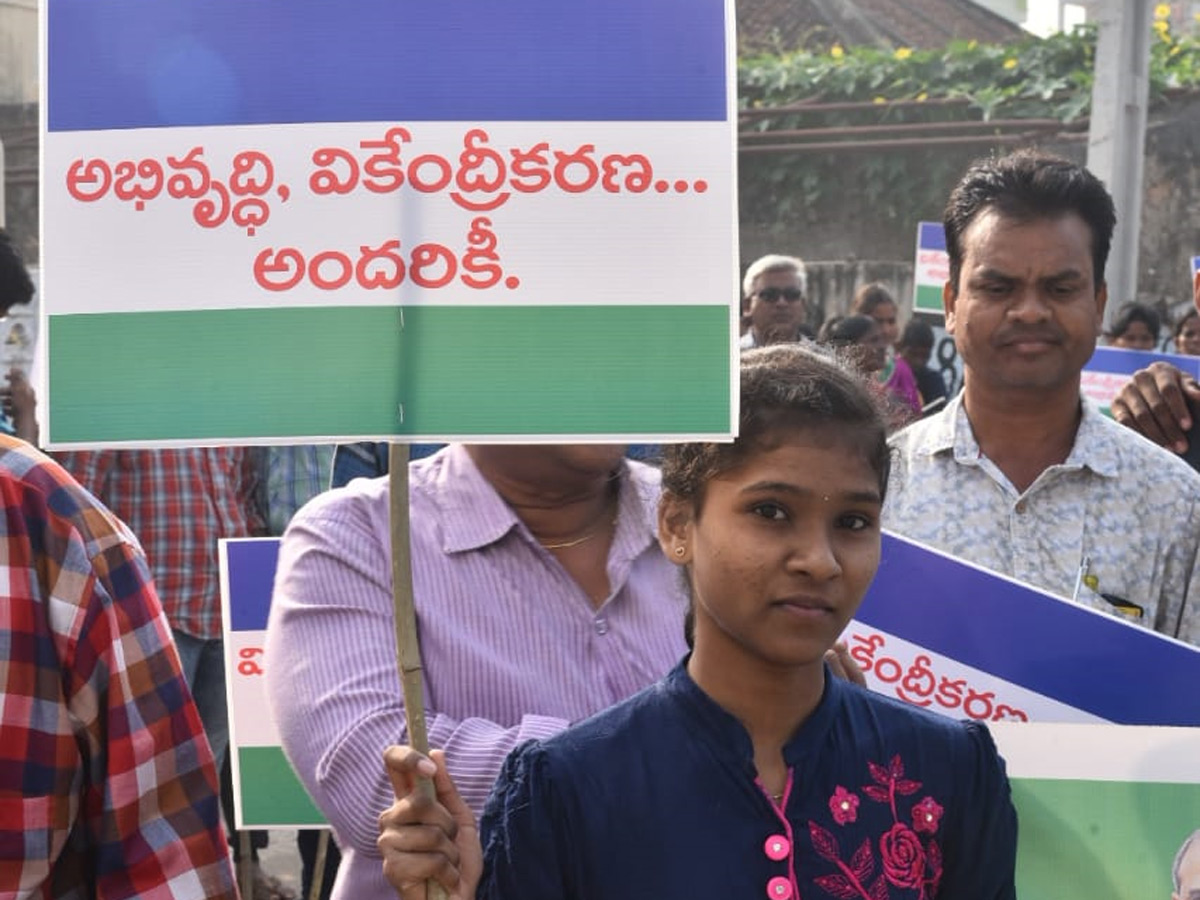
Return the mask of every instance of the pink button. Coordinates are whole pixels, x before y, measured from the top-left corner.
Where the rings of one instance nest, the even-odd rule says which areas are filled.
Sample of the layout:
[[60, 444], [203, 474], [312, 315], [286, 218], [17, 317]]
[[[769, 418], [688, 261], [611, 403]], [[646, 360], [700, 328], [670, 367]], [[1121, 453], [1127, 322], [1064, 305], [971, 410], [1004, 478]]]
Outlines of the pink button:
[[790, 900], [792, 893], [792, 887], [790, 881], [784, 877], [775, 877], [770, 880], [767, 885], [767, 895], [770, 900]]
[[767, 838], [764, 845], [764, 851], [767, 857], [774, 861], [780, 861], [788, 857], [790, 850], [790, 843], [786, 837], [782, 835], [776, 834]]

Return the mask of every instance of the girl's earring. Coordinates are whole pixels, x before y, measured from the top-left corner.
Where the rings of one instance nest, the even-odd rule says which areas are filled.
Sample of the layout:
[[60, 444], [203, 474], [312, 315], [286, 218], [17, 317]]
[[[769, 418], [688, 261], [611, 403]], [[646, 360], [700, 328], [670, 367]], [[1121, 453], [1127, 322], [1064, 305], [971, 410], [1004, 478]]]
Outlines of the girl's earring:
[[674, 553], [678, 556], [683, 556], [687, 550], [682, 546], [675, 546]]

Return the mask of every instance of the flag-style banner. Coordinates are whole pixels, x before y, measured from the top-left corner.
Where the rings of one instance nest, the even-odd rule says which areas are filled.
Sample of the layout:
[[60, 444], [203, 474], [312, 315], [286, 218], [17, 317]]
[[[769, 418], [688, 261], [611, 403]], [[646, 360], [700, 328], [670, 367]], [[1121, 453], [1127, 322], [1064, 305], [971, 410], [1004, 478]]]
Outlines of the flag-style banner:
[[1134, 373], [1156, 361], [1165, 361], [1196, 378], [1200, 378], [1200, 358], [1157, 351], [1144, 351], [1102, 346], [1097, 348], [1081, 373], [1081, 390], [1084, 395], [1094, 401], [1106, 415], [1110, 415], [1110, 408], [1113, 401]]
[[44, 10], [43, 180], [49, 440], [55, 446], [317, 441], [333, 437], [643, 440], [731, 435], [736, 419], [736, 112], [732, 0], [515, 0], [511, 2], [350, 0], [335, 7], [309, 0], [54, 0]]
[[1200, 692], [1180, 689], [1182, 685], [1200, 684], [1200, 649], [1071, 600], [1064, 599], [892, 534], [885, 534], [879, 571], [845, 636], [872, 689], [949, 716], [987, 721], [1106, 722], [1128, 725], [1200, 726]]
[[[1008, 771], [1019, 820], [1017, 875], [1017, 896], [1024, 900], [1172, 900], [1172, 862], [1186, 839], [1200, 827], [1200, 729], [1086, 724], [995, 723], [990, 726]], [[1192, 686], [1178, 685], [1176, 690], [1195, 692]], [[1179, 894], [1179, 900], [1187, 900], [1194, 895]]]
[[940, 222], [918, 222], [914, 274], [914, 313], [925, 314], [940, 317], [944, 317], [943, 296], [943, 287], [949, 276], [949, 263], [943, 226]]
[[[1113, 723], [1123, 726], [1193, 726], [1144, 730], [1183, 737], [1200, 750], [1200, 693], [1190, 687], [1200, 683], [1200, 650], [891, 535], [885, 535], [880, 572], [845, 636], [872, 689], [954, 718], [975, 718], [989, 723]], [[279, 542], [277, 538], [222, 540], [221, 565], [230, 732], [238, 827], [302, 827], [322, 820], [286, 761], [265, 693], [263, 650]], [[1010, 774], [1018, 778], [1129, 781], [1135, 773], [1120, 754], [1089, 768], [1052, 750], [1038, 767], [1010, 759]], [[1196, 790], [1200, 792], [1200, 754], [1190, 757]], [[1015, 742], [1021, 730], [996, 732]], [[1181, 781], [1178, 767], [1159, 773]], [[1095, 741], [1110, 732], [1095, 731]]]
[[291, 828], [325, 824], [324, 820], [286, 759], [268, 701], [265, 679], [264, 645], [279, 547], [278, 537], [220, 540], [219, 549], [231, 763], [235, 802], [235, 820], [238, 828]]

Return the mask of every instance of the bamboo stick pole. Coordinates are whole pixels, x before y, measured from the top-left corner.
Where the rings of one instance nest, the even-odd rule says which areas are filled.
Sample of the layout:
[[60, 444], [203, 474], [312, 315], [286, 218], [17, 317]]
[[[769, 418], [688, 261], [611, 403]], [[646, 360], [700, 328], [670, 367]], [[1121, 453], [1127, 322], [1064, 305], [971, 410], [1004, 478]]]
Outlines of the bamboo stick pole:
[[[412, 583], [408, 487], [408, 444], [392, 442], [389, 446], [390, 526], [392, 546], [392, 571], [397, 657], [403, 692], [409, 744], [420, 753], [428, 755], [429, 749], [423, 698], [423, 679], [419, 640], [417, 635]], [[429, 880], [426, 889], [427, 900], [445, 900], [446, 894], [439, 883]], [[415, 789], [432, 799], [435, 794], [432, 780], [418, 776]]]
[[329, 829], [322, 829], [318, 838], [317, 848], [308, 900], [319, 900], [324, 886], [326, 864], [330, 834]]

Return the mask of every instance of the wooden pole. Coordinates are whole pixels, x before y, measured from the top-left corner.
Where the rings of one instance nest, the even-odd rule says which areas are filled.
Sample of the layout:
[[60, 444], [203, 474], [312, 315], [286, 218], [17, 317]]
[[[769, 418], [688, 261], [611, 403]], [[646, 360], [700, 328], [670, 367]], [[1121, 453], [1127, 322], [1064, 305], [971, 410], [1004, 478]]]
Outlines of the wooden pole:
[[330, 834], [329, 829], [322, 829], [319, 836], [309, 896], [307, 900], [319, 900], [323, 888], [326, 863]]
[[[424, 707], [422, 666], [413, 597], [408, 492], [408, 444], [392, 442], [389, 446], [390, 525], [392, 545], [392, 571], [397, 657], [403, 692], [409, 744], [420, 753], [428, 755], [429, 749]], [[427, 882], [427, 900], [445, 900], [446, 895], [440, 884], [431, 880]], [[417, 777], [416, 789], [431, 799], [436, 795], [432, 781], [424, 777]]]

